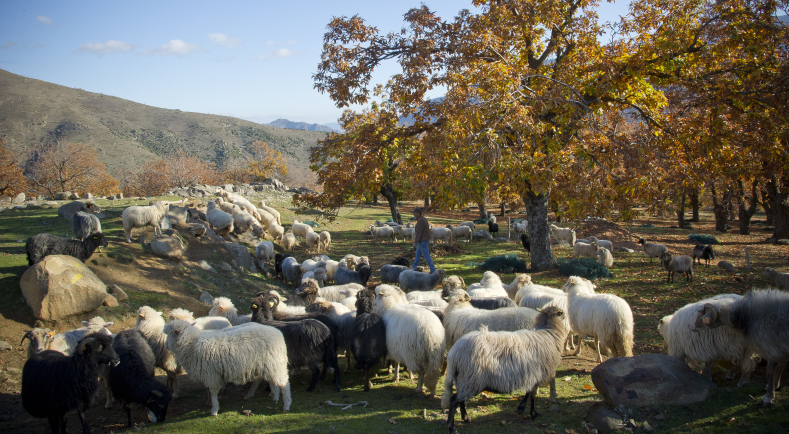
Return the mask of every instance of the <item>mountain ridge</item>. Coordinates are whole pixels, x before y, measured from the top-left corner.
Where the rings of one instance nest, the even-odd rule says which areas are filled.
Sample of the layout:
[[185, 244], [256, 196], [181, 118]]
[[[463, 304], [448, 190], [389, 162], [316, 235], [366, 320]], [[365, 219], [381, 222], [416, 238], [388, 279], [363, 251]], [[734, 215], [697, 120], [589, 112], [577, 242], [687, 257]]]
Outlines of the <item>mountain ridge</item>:
[[315, 123], [311, 124], [305, 122], [301, 122], [291, 121], [287, 119], [281, 118], [274, 121], [268, 123], [267, 125], [278, 128], [287, 129], [294, 129], [310, 131], [325, 132], [332, 132], [336, 131], [332, 127]]

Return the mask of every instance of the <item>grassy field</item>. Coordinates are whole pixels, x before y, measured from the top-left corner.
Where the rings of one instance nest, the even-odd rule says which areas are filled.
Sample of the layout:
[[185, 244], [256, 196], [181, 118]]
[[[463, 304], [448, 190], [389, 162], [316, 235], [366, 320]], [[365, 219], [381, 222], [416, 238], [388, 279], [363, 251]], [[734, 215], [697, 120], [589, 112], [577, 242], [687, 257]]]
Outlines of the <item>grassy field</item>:
[[[166, 423], [157, 425], [144, 424], [144, 412], [134, 411], [138, 431], [196, 433], [229, 432], [444, 433], [446, 414], [439, 408], [444, 379], [439, 382], [438, 398], [415, 393], [416, 382], [403, 371], [397, 384], [383, 367], [373, 380], [374, 390], [364, 393], [361, 374], [353, 370], [343, 374], [343, 391], [334, 394], [328, 382], [320, 382], [316, 393], [304, 392], [310, 376], [304, 371], [291, 378], [293, 401], [290, 413], [284, 413], [261, 389], [253, 400], [243, 401], [244, 387], [230, 386], [220, 400], [219, 417], [208, 417], [204, 387], [184, 380], [186, 393], [171, 404]], [[715, 267], [697, 267], [693, 283], [665, 284], [665, 272], [641, 253], [614, 253], [613, 278], [595, 282], [599, 291], [618, 295], [629, 301], [635, 316], [635, 355], [662, 352], [662, 340], [656, 329], [659, 319], [689, 302], [720, 293], [744, 293], [751, 288], [763, 288], [771, 285], [761, 273], [765, 266], [785, 269], [789, 248], [762, 243], [770, 234], [755, 224], [753, 236], [713, 233], [710, 214], [706, 214], [692, 231], [669, 228], [675, 222], [654, 218], [637, 221], [631, 232], [668, 245], [672, 252], [690, 254], [693, 244], [687, 238], [690, 232], [714, 234], [722, 242], [715, 248], [718, 258], [733, 263], [740, 271], [734, 275]], [[114, 332], [133, 327], [135, 310], [144, 304], [165, 311], [184, 306], [201, 316], [209, 310], [196, 299], [202, 291], [230, 297], [242, 313], [249, 313], [248, 298], [262, 288], [273, 287], [288, 293], [281, 281], [255, 275], [219, 271], [218, 263], [229, 260], [222, 245], [184, 236], [189, 261], [207, 260], [220, 272], [216, 274], [153, 257], [138, 244], [126, 244], [120, 224], [120, 211], [130, 203], [100, 203], [107, 217], [101, 223], [111, 245], [101, 254], [95, 254], [87, 264], [106, 284], [118, 283], [130, 297], [117, 308], [101, 308], [98, 314], [115, 323]], [[547, 388], [541, 388], [537, 401], [537, 411], [543, 414], [534, 421], [521, 419], [514, 411], [523, 392], [514, 395], [483, 393], [468, 404], [473, 423], [457, 425], [460, 433], [582, 433], [584, 416], [603, 399], [594, 388], [589, 373], [596, 365], [588, 339], [580, 356], [566, 355], [557, 371], [558, 403], [547, 402]], [[704, 403], [678, 407], [657, 406], [632, 409], [635, 422], [648, 422], [657, 432], [706, 433], [732, 432], [745, 433], [786, 432], [789, 428], [786, 394], [779, 392], [771, 409], [758, 406], [765, 383], [763, 366], [759, 367], [746, 387], [736, 388], [736, 380], [724, 380], [727, 365], [714, 368], [714, 379], [718, 386]], [[18, 280], [27, 267], [23, 240], [37, 233], [46, 232], [66, 236], [71, 226], [53, 208], [4, 212], [0, 216], [0, 338], [14, 345], [36, 322], [20, 294]], [[365, 206], [343, 209], [337, 222], [323, 226], [332, 232], [333, 244], [329, 255], [334, 259], [349, 253], [370, 257], [373, 270], [401, 255], [414, 255], [410, 243], [372, 244], [364, 229], [368, 223], [389, 217], [385, 206]], [[0, 429], [9, 432], [40, 432], [48, 429], [45, 421], [32, 418], [20, 408], [18, 371], [24, 362], [23, 346], [0, 354]], [[528, 255], [515, 240], [508, 241], [460, 243], [458, 252], [434, 258], [434, 263], [470, 283], [478, 281], [483, 271], [469, 263], [512, 251], [528, 262]], [[125, 417], [117, 404], [109, 412], [97, 406], [88, 413], [93, 432], [123, 431]], [[588, 223], [579, 235], [612, 239], [616, 245], [632, 246], [626, 228], [609, 223]], [[440, 213], [427, 216], [434, 225], [472, 219], [473, 213]], [[530, 273], [536, 283], [559, 286], [567, 279], [555, 271]], [[43, 325], [64, 332], [97, 312]], [[290, 223], [295, 216], [286, 203], [275, 201], [272, 205], [283, 211], [283, 223]], [[344, 411], [325, 402], [346, 404], [368, 402]], [[294, 254], [301, 261], [312, 255], [300, 246]], [[572, 252], [567, 248], [555, 250], [557, 258], [568, 258]], [[80, 430], [77, 416], [73, 415], [69, 427], [73, 431]], [[751, 270], [746, 270], [745, 247], [749, 247]], [[515, 275], [506, 273], [501, 279], [510, 282]], [[152, 237], [151, 230], [134, 234]], [[376, 272], [370, 285], [379, 283]], [[700, 371], [701, 366], [691, 362], [691, 367]], [[503, 224], [500, 234], [507, 235]]]

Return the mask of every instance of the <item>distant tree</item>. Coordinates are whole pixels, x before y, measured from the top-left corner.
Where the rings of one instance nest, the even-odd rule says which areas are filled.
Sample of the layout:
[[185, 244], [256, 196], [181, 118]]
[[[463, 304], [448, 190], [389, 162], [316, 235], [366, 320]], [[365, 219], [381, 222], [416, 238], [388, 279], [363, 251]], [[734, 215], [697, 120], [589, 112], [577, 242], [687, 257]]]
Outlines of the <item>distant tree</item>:
[[77, 194], [90, 193], [100, 195], [109, 195], [118, 191], [118, 181], [106, 173], [104, 164], [99, 160], [96, 152], [92, 147], [78, 143], [72, 143], [59, 141], [38, 147], [34, 152], [27, 164], [25, 174], [35, 192], [52, 196], [56, 193], [65, 192], [73, 192]]
[[227, 162], [224, 166], [220, 176], [223, 183], [237, 184], [254, 182], [255, 178], [250, 169], [250, 162], [240, 159], [234, 159]]
[[5, 144], [5, 137], [0, 138], [0, 195], [14, 196], [26, 190], [26, 181], [24, 177], [22, 168], [18, 164], [15, 156]]
[[273, 176], [279, 176], [280, 178], [288, 174], [288, 168], [283, 156], [279, 151], [271, 149], [267, 143], [260, 141], [255, 141], [249, 145], [247, 150], [252, 156], [250, 160], [248, 169], [254, 181], [260, 181]]
[[125, 195], [144, 196], [158, 196], [170, 189], [187, 187], [198, 184], [218, 184], [221, 179], [213, 163], [207, 163], [196, 157], [187, 155], [180, 150], [174, 154], [146, 163], [137, 174], [128, 172], [123, 176], [122, 189]]

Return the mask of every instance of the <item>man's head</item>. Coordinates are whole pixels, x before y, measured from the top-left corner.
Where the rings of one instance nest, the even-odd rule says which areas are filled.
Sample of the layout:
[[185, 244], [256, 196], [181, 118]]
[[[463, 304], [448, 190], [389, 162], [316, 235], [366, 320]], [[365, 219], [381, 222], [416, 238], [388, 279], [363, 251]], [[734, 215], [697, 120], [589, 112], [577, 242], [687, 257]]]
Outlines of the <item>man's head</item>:
[[418, 218], [419, 217], [422, 215], [422, 208], [418, 207], [415, 207], [413, 211], [414, 216]]

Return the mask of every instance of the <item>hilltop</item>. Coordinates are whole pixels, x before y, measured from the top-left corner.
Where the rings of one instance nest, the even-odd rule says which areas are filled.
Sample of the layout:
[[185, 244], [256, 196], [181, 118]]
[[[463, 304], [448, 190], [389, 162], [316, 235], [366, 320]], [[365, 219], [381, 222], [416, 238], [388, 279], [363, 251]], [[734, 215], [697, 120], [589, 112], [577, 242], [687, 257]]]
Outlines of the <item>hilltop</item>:
[[0, 69], [0, 136], [5, 136], [8, 144], [14, 152], [28, 154], [33, 147], [59, 139], [86, 144], [95, 148], [111, 174], [121, 169], [138, 167], [151, 158], [181, 150], [207, 161], [213, 161], [220, 167], [230, 159], [242, 157], [246, 152], [246, 146], [257, 140], [266, 142], [284, 155], [293, 174], [305, 174], [308, 169], [309, 148], [326, 136], [325, 132], [278, 128], [227, 116], [185, 112], [175, 109], [158, 108], [111, 96], [68, 87], [17, 75]]
[[277, 128], [291, 129], [295, 129], [311, 131], [328, 132], [332, 132], [336, 130], [333, 127], [328, 125], [323, 125], [315, 123], [311, 124], [304, 122], [297, 122], [291, 121], [287, 119], [278, 119], [274, 121], [266, 124]]

